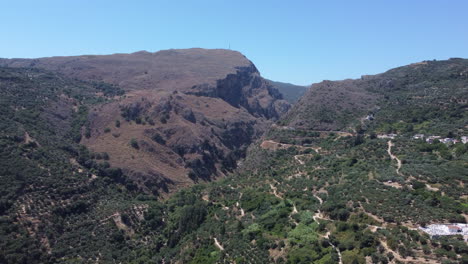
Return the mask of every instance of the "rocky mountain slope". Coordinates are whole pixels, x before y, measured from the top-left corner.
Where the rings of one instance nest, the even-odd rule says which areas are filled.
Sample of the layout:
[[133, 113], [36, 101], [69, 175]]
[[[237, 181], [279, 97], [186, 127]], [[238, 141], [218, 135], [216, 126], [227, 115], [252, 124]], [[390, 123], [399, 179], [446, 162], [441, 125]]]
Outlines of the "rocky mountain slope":
[[236, 167], [236, 161], [244, 155], [247, 146], [261, 135], [270, 120], [274, 120], [289, 109], [289, 104], [283, 100], [281, 94], [262, 78], [254, 65], [239, 52], [224, 50], [188, 49], [190, 50], [170, 50], [153, 53], [145, 52], [96, 56], [56, 57], [49, 58], [0, 60], [0, 65], [8, 67], [23, 67], [43, 69], [71, 78], [89, 82], [101, 82], [105, 85], [110, 84], [124, 91], [111, 101], [96, 105], [89, 109], [88, 121], [82, 131], [83, 136], [80, 142], [96, 152], [106, 152], [109, 156], [110, 166], [122, 168], [144, 191], [156, 194], [163, 193], [198, 182], [222, 176]]

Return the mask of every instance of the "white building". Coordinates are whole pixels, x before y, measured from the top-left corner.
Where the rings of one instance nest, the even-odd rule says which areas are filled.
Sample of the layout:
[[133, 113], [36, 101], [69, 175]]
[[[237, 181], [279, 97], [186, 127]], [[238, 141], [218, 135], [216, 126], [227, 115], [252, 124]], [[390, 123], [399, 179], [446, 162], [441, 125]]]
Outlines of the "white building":
[[455, 224], [433, 224], [426, 227], [425, 228], [421, 227], [419, 229], [427, 233], [432, 237], [442, 236], [457, 235], [462, 235], [465, 241], [468, 241], [468, 224], [465, 224], [457, 223]]
[[377, 138], [382, 139], [393, 139], [397, 137], [397, 134], [380, 134], [382, 135], [377, 135]]
[[445, 139], [441, 139], [441, 142], [445, 144], [453, 144], [455, 143], [455, 139], [451, 138], [443, 138]]
[[467, 144], [468, 142], [468, 136], [463, 136], [461, 137], [461, 141], [463, 144]]

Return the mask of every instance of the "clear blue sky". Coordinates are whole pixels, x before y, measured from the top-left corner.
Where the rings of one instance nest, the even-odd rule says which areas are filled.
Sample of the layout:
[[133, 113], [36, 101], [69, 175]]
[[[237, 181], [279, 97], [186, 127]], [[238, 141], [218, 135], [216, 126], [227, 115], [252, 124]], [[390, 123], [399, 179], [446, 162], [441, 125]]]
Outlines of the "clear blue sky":
[[393, 0], [293, 1], [228, 0], [154, 1], [110, 1], [44, 0], [40, 1], [0, 0], [0, 57], [39, 57], [59, 55], [100, 54], [131, 52], [142, 50], [155, 51], [164, 49], [200, 47], [205, 48], [231, 48], [240, 51], [256, 64], [263, 76], [275, 80], [303, 84], [308, 84], [326, 79], [333, 80], [348, 78], [357, 78], [364, 74], [379, 73], [391, 68], [419, 61], [455, 57], [468, 57], [468, 0]]

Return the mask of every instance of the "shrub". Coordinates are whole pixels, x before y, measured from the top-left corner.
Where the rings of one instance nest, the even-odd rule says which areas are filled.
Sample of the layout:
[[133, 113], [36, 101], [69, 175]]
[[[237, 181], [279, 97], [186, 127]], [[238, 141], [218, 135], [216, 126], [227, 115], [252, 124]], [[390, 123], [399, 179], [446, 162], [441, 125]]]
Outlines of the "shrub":
[[133, 137], [130, 141], [130, 144], [133, 148], [138, 149], [139, 149], [139, 145], [137, 140], [134, 138]]
[[164, 145], [166, 142], [160, 134], [155, 134], [152, 136], [152, 140], [160, 144]]

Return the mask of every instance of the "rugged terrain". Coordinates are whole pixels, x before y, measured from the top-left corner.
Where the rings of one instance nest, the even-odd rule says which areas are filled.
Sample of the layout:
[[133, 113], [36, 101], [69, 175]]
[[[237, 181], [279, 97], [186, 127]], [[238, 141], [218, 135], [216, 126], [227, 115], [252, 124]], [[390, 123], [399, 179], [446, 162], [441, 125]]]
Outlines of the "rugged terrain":
[[93, 151], [108, 154], [110, 166], [121, 168], [128, 175], [144, 190], [157, 195], [163, 193], [199, 182], [222, 176], [236, 167], [236, 161], [244, 156], [246, 148], [264, 132], [269, 120], [274, 120], [289, 109], [289, 104], [283, 100], [280, 93], [261, 77], [254, 65], [240, 53], [228, 50], [187, 49], [189, 50], [170, 50], [153, 53], [143, 52], [98, 56], [55, 57], [49, 58], [0, 60], [0, 66], [38, 68], [59, 74], [65, 77], [90, 82], [100, 82], [113, 85], [124, 91], [111, 101], [95, 105], [89, 109], [89, 115], [83, 131], [81, 142]]
[[[236, 69], [223, 79], [170, 90], [126, 88], [122, 83], [74, 76], [24, 64], [27, 60], [8, 60], [1, 63], [29, 68], [0, 68], [1, 137], [0, 262], [11, 263], [360, 263], [468, 263], [468, 246], [461, 235], [431, 237], [418, 227], [431, 224], [466, 223], [468, 211], [468, 144], [433, 142], [413, 138], [414, 134], [435, 135], [459, 141], [468, 134], [468, 60], [453, 59], [445, 61], [429, 61], [397, 68], [381, 74], [352, 80], [314, 84], [292, 109], [269, 128], [267, 118], [276, 119], [281, 111], [274, 108], [282, 102], [274, 90], [260, 78], [257, 71]], [[163, 200], [159, 196], [172, 186], [186, 187]], [[241, 97], [226, 94], [224, 87], [242, 87]], [[222, 173], [230, 175], [213, 182], [204, 181]], [[235, 163], [248, 146], [246, 158]]]

